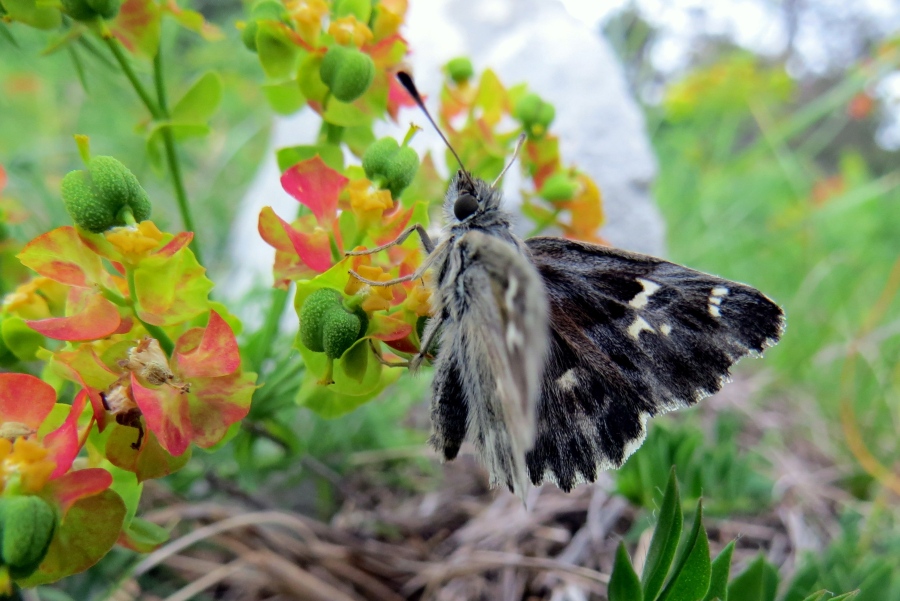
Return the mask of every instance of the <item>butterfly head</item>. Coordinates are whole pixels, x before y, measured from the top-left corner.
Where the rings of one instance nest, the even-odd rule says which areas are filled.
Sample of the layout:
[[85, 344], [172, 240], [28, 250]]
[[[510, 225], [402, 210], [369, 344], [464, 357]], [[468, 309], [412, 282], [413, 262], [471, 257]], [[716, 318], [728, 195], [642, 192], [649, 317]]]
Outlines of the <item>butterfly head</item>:
[[480, 216], [499, 207], [501, 197], [500, 192], [483, 180], [473, 177], [460, 169], [451, 181], [445, 200], [445, 211], [450, 222], [469, 223], [478, 221]]

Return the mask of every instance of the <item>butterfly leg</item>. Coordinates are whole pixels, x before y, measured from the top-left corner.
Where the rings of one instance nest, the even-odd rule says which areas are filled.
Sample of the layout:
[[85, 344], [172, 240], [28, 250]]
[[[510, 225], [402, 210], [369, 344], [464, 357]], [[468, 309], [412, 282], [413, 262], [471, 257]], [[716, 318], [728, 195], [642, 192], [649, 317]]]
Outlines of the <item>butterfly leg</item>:
[[389, 286], [404, 282], [422, 278], [427, 270], [439, 259], [443, 259], [448, 247], [446, 242], [442, 242], [439, 246], [432, 248], [430, 253], [426, 257], [422, 264], [418, 267], [414, 273], [385, 281], [377, 281], [368, 279], [362, 276], [353, 270], [349, 270], [350, 275], [362, 282], [370, 286], [381, 287]]
[[429, 319], [420, 339], [419, 352], [412, 357], [409, 362], [409, 369], [414, 373], [417, 371], [421, 364], [428, 354], [428, 350], [432, 345], [435, 339], [439, 334], [441, 327], [446, 319], [446, 316], [436, 317]]
[[409, 361], [389, 361], [384, 358], [380, 350], [374, 342], [370, 338], [369, 343], [370, 347], [379, 363], [385, 366], [390, 367], [409, 367], [410, 363]]
[[406, 229], [395, 240], [374, 248], [355, 251], [349, 251], [344, 254], [347, 256], [361, 256], [373, 254], [402, 243], [414, 232], [418, 233], [425, 251], [430, 254], [434, 249], [434, 244], [424, 228], [421, 224], [416, 224]]

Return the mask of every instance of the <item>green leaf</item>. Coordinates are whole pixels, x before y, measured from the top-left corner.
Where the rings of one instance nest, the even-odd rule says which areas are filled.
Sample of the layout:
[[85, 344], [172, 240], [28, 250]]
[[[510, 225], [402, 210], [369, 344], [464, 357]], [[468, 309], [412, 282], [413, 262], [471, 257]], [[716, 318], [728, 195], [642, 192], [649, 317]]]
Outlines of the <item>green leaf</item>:
[[666, 601], [700, 601], [706, 594], [709, 588], [711, 573], [711, 566], [708, 541], [705, 529], [702, 523], [702, 501], [698, 501], [697, 510], [693, 526], [683, 547], [669, 581], [658, 599]]
[[669, 479], [659, 513], [658, 521], [651, 542], [642, 576], [642, 581], [644, 592], [644, 599], [651, 601], [657, 598], [657, 594], [661, 590], [674, 557], [682, 529], [683, 519], [674, 465], [670, 472]]
[[257, 52], [262, 67], [267, 76], [273, 79], [286, 79], [294, 74], [298, 53], [298, 49], [286, 32], [286, 26], [269, 21], [259, 21], [256, 37]]
[[333, 97], [328, 100], [326, 110], [322, 116], [323, 120], [330, 124], [347, 127], [367, 126], [372, 122], [372, 118], [355, 104], [342, 102]]
[[200, 76], [185, 93], [171, 110], [171, 121], [187, 124], [192, 123], [206, 123], [215, 112], [221, 102], [223, 86], [221, 78], [217, 72], [209, 71]]
[[728, 601], [727, 588], [731, 562], [734, 546], [734, 540], [727, 545], [713, 561], [711, 567], [711, 576], [709, 589], [703, 601]]
[[3, 0], [3, 6], [6, 10], [8, 17], [15, 21], [17, 21], [38, 29], [48, 30], [58, 28], [61, 22], [61, 15], [59, 9], [55, 6], [44, 5], [34, 0]]
[[322, 144], [320, 145], [303, 145], [281, 148], [276, 151], [276, 157], [280, 172], [284, 172], [291, 167], [300, 162], [311, 159], [318, 155], [327, 166], [337, 171], [343, 171], [343, 152], [340, 146], [328, 144]]
[[192, 251], [185, 246], [173, 254], [160, 253], [144, 258], [134, 270], [134, 278], [138, 307], [138, 314], [141, 319], [154, 325], [165, 326], [179, 324], [207, 311], [209, 307], [208, 295], [214, 284], [205, 276], [205, 269], [197, 261]]
[[25, 320], [16, 315], [8, 315], [0, 323], [0, 335], [3, 341], [3, 345], [21, 361], [31, 361], [35, 359], [37, 350], [46, 342], [44, 337], [26, 324]]
[[860, 594], [860, 590], [856, 590], [850, 592], [839, 595], [832, 598], [827, 601], [845, 601], [856, 597]]
[[83, 571], [95, 563], [107, 553], [117, 541], [123, 522], [126, 510], [123, 501], [116, 492], [108, 489], [97, 494], [80, 499], [70, 509], [58, 527], [47, 553], [38, 570], [25, 579], [16, 583], [23, 587], [31, 587], [56, 581], [69, 575]]
[[124, 529], [123, 534], [124, 542], [125, 546], [142, 553], [148, 553], [154, 550], [169, 539], [169, 532], [164, 528], [155, 524], [139, 518], [133, 518], [127, 528]]
[[263, 91], [270, 105], [276, 113], [283, 115], [289, 115], [301, 109], [306, 102], [306, 99], [300, 90], [298, 83], [292, 79], [287, 82], [263, 84]]
[[369, 344], [367, 340], [361, 339], [356, 342], [343, 356], [340, 360], [343, 365], [344, 370], [348, 377], [361, 383], [367, 372], [369, 357]]
[[608, 595], [609, 601], [643, 601], [643, 595], [639, 578], [635, 572], [625, 548], [624, 543], [620, 542], [616, 555], [615, 561], [608, 587]]
[[761, 553], [746, 570], [740, 574], [728, 585], [728, 601], [774, 601], [778, 583], [778, 572], [766, 559]]
[[803, 599], [803, 601], [824, 601], [825, 595], [829, 593], [824, 589], [814, 593]]
[[297, 71], [296, 76], [300, 89], [304, 96], [311, 101], [322, 103], [330, 91], [326, 84], [321, 80], [320, 69], [323, 55], [315, 53], [307, 53], [300, 62], [300, 65]]

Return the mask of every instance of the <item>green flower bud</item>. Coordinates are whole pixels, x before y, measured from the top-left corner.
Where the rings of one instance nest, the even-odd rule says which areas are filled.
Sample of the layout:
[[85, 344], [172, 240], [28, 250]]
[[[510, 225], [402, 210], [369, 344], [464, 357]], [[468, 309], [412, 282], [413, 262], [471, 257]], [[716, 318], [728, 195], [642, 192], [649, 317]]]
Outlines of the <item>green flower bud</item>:
[[579, 183], [566, 173], [558, 172], [547, 178], [544, 183], [539, 192], [542, 197], [550, 201], [562, 201], [571, 200], [577, 192], [579, 188]]
[[371, 180], [378, 182], [381, 187], [389, 190], [395, 199], [409, 186], [416, 173], [419, 165], [419, 157], [411, 147], [402, 147], [392, 138], [382, 138], [369, 146], [363, 156], [362, 165], [367, 177]]
[[46, 555], [58, 521], [56, 513], [48, 503], [39, 497], [30, 495], [9, 497], [0, 500], [0, 530], [2, 530], [2, 541], [0, 541], [0, 555], [14, 578], [24, 578], [33, 573]]
[[373, 61], [369, 56], [357, 50], [340, 46], [332, 46], [325, 55], [320, 66], [320, 76], [322, 80], [329, 88], [336, 99], [343, 102], [351, 102], [364, 94], [374, 80], [375, 68]]
[[342, 293], [333, 289], [324, 288], [315, 291], [304, 300], [299, 313], [300, 325], [300, 341], [305, 347], [314, 352], [323, 352], [331, 359], [338, 358], [365, 334], [368, 324], [368, 318], [360, 306], [349, 312], [344, 306]]
[[122, 0], [61, 0], [63, 11], [75, 20], [82, 21], [88, 21], [100, 17], [107, 19], [111, 19], [117, 15], [121, 6]]
[[470, 60], [465, 57], [459, 57], [451, 60], [447, 63], [446, 68], [447, 72], [453, 81], [459, 84], [469, 80], [473, 76], [474, 72], [473, 66]]
[[357, 20], [363, 23], [368, 23], [371, 16], [372, 8], [372, 4], [371, 0], [338, 0], [334, 3], [333, 12], [335, 18], [345, 17], [351, 15], [355, 16]]
[[139, 222], [150, 218], [151, 206], [148, 196], [132, 172], [115, 158], [106, 156], [96, 156], [88, 162], [87, 169], [70, 172], [63, 178], [61, 192], [63, 201], [69, 214], [76, 225], [91, 232], [100, 233], [112, 227], [127, 225], [121, 213], [126, 207], [130, 208], [135, 220]]
[[241, 39], [245, 47], [252, 52], [257, 52], [257, 45], [256, 36], [258, 29], [258, 24], [256, 20], [247, 22], [241, 33]]
[[532, 93], [528, 93], [517, 101], [513, 114], [521, 122], [530, 135], [535, 137], [539, 137], [543, 135], [555, 117], [555, 109], [552, 104], [546, 102], [536, 94]]

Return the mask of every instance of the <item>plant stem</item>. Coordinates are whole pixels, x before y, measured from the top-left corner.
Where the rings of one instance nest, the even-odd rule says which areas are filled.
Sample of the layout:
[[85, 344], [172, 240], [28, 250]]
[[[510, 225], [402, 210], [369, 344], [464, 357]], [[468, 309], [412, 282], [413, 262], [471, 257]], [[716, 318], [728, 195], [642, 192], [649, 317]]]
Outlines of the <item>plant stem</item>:
[[114, 56], [119, 65], [147, 109], [156, 120], [162, 117], [159, 109], [147, 90], [140, 81], [131, 66], [130, 62], [123, 52], [116, 38], [111, 36], [103, 38]]
[[[194, 233], [190, 246], [199, 263], [204, 264], [199, 247], [197, 233], [192, 216], [174, 138], [171, 127], [165, 125], [162, 129], [162, 134], [166, 159], [171, 176], [176, 199], [185, 229]], [[170, 117], [168, 108], [162, 57], [162, 47], [160, 46], [154, 59], [153, 67], [157, 99], [162, 118], [168, 121]]]
[[174, 138], [171, 129], [166, 122], [170, 119], [169, 115], [161, 54], [161, 50], [157, 52], [154, 62], [154, 81], [157, 99], [155, 102], [149, 92], [140, 81], [116, 38], [110, 35], [103, 38], [114, 56], [118, 64], [154, 120], [164, 122], [161, 129], [167, 165], [170, 172], [176, 199], [185, 229], [195, 233], [190, 245], [199, 263], [204, 264], [199, 248], [196, 230], [190, 209]]

